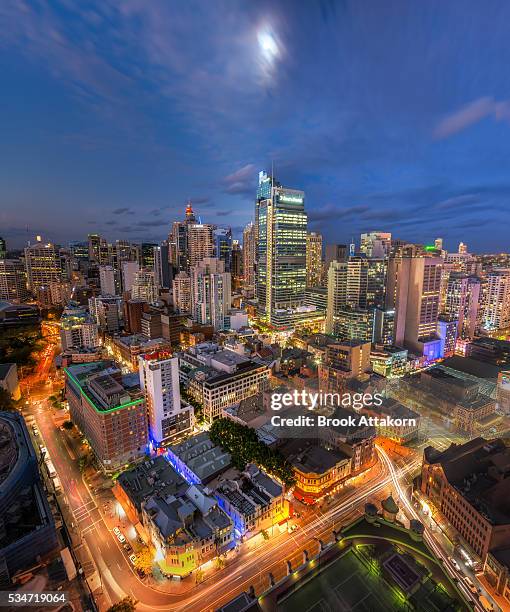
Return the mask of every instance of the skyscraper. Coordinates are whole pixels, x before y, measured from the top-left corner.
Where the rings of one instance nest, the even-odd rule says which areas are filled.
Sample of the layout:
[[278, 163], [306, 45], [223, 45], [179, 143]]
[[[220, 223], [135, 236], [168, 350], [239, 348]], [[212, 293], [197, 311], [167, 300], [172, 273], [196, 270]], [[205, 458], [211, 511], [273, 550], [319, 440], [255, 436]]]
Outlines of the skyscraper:
[[64, 261], [61, 257], [61, 250], [59, 246], [49, 243], [38, 242], [33, 245], [28, 246], [24, 249], [25, 257], [25, 264], [27, 276], [27, 282], [30, 289], [34, 293], [40, 288], [55, 282], [59, 282], [67, 278], [67, 270], [63, 269]]
[[307, 232], [306, 251], [306, 283], [307, 287], [313, 287], [321, 285], [322, 267], [322, 235], [315, 232]]
[[189, 276], [186, 272], [179, 272], [175, 277], [172, 285], [174, 310], [178, 313], [191, 313], [191, 280]]
[[479, 311], [481, 300], [481, 282], [478, 277], [456, 272], [450, 272], [448, 278], [446, 287], [443, 311], [446, 316], [457, 321], [457, 334], [460, 339], [472, 339], [478, 331]]
[[279, 186], [273, 182], [268, 186], [267, 178], [263, 178], [263, 183], [259, 185], [259, 191], [265, 199], [257, 199], [256, 215], [258, 224], [257, 231], [257, 292], [259, 313], [270, 323], [274, 322], [275, 312], [285, 310], [290, 311], [304, 304], [306, 281], [306, 243], [307, 217], [304, 207], [304, 192]]
[[245, 289], [248, 293], [254, 291], [255, 283], [255, 258], [256, 254], [255, 231], [255, 225], [251, 222], [245, 226], [243, 233], [243, 272], [245, 285]]
[[215, 251], [214, 256], [224, 262], [226, 272], [232, 272], [232, 232], [231, 228], [216, 228], [213, 233], [214, 239]]
[[201, 262], [205, 258], [213, 258], [215, 251], [214, 234], [215, 226], [210, 224], [189, 224], [187, 227], [187, 244], [188, 264], [190, 268]]
[[2, 259], [6, 258], [6, 253], [7, 251], [6, 246], [6, 242], [1, 236], [0, 239], [0, 259]]
[[113, 266], [99, 266], [100, 283], [101, 295], [116, 295], [115, 274]]
[[125, 292], [130, 292], [135, 278], [136, 273], [139, 271], [139, 266], [138, 262], [134, 261], [123, 261], [122, 264], [122, 290]]
[[154, 248], [159, 246], [155, 243], [141, 243], [141, 259], [140, 263], [141, 267], [147, 268], [149, 270], [153, 270], [154, 266]]
[[238, 291], [243, 281], [243, 253], [242, 248], [238, 240], [232, 240], [232, 253], [231, 276], [232, 288]]
[[231, 275], [224, 268], [224, 263], [216, 258], [206, 258], [191, 268], [191, 311], [193, 319], [199, 323], [213, 326], [215, 330], [223, 330], [225, 326], [225, 319], [231, 307]]
[[22, 261], [18, 259], [10, 259], [0, 258], [0, 300], [16, 302], [21, 302], [25, 301], [29, 298], [30, 294], [27, 288], [27, 277], [25, 267]]
[[102, 265], [109, 263], [109, 250], [107, 241], [102, 237], [98, 234], [88, 234], [88, 240], [89, 260], [97, 263]]
[[135, 273], [131, 288], [131, 297], [134, 299], [140, 299], [144, 300], [150, 304], [157, 302], [159, 295], [158, 288], [155, 283], [154, 272], [144, 270], [140, 270]]
[[440, 349], [440, 343], [437, 334], [442, 267], [443, 263], [441, 258], [429, 256], [416, 256], [412, 257], [391, 257], [388, 264], [386, 300], [387, 308], [395, 310], [395, 344], [405, 347], [430, 360], [439, 357]]
[[141, 387], [145, 395], [149, 425], [149, 438], [158, 445], [169, 443], [179, 436], [190, 432], [193, 425], [193, 408], [181, 402], [179, 382], [179, 371], [178, 358], [161, 351], [139, 356], [139, 370]]
[[487, 275], [487, 292], [484, 319], [484, 328], [488, 330], [502, 330], [510, 327], [510, 269], [506, 268], [496, 268]]
[[159, 287], [170, 289], [172, 282], [172, 271], [169, 259], [169, 246], [167, 241], [163, 241], [159, 246], [154, 247], [154, 265], [153, 269], [155, 280], [155, 284]]

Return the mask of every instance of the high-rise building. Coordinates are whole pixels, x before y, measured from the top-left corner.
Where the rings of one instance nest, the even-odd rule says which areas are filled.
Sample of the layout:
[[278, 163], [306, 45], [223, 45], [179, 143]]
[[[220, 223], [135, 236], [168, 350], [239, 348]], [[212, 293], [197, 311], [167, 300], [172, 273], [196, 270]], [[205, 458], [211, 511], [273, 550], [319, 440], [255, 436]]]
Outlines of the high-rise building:
[[53, 282], [59, 282], [66, 279], [68, 271], [65, 267], [65, 260], [62, 256], [60, 247], [51, 243], [43, 243], [39, 241], [32, 245], [25, 247], [24, 252], [28, 286], [34, 294], [38, 288], [48, 285]]
[[256, 254], [255, 231], [255, 225], [251, 222], [245, 226], [243, 233], [243, 273], [245, 288], [248, 292], [253, 292], [255, 285], [255, 258]]
[[179, 378], [179, 357], [172, 357], [170, 353], [156, 352], [139, 356], [139, 371], [142, 390], [145, 394], [148, 415], [150, 440], [159, 445], [171, 443], [175, 438], [191, 432], [194, 421], [194, 412], [192, 407], [182, 402], [180, 393]]
[[443, 313], [448, 317], [457, 321], [457, 329], [458, 337], [462, 339], [472, 339], [478, 331], [479, 317], [479, 311], [481, 300], [481, 282], [480, 278], [457, 272], [449, 272], [444, 298]]
[[215, 248], [214, 256], [224, 262], [226, 272], [232, 272], [232, 232], [231, 228], [216, 228], [213, 233]]
[[97, 263], [101, 265], [108, 265], [110, 257], [109, 247], [107, 241], [102, 237], [98, 234], [88, 234], [88, 242], [89, 260]]
[[215, 252], [214, 231], [216, 226], [209, 224], [189, 224], [187, 227], [187, 238], [188, 260], [190, 268], [201, 262], [205, 258], [213, 258]]
[[92, 317], [85, 308], [75, 303], [70, 303], [65, 307], [60, 320], [60, 336], [63, 351], [72, 347], [83, 347], [92, 348], [99, 346], [98, 330], [98, 326]]
[[487, 291], [484, 318], [484, 328], [488, 330], [502, 330], [510, 327], [510, 268], [494, 268], [487, 276]]
[[443, 238], [436, 238], [434, 242], [434, 244], [435, 250], [440, 251], [444, 250], [443, 249]]
[[191, 313], [191, 280], [189, 275], [185, 272], [179, 272], [174, 279], [172, 288], [173, 292], [173, 300], [174, 310], [178, 313]]
[[163, 241], [159, 246], [154, 247], [154, 268], [155, 284], [159, 287], [169, 289], [172, 284], [172, 272], [169, 259], [169, 246], [167, 241]]
[[5, 259], [7, 253], [6, 242], [1, 236], [0, 238], [0, 259]]
[[306, 283], [307, 287], [313, 287], [321, 285], [322, 267], [322, 235], [315, 232], [308, 232], [306, 242]]
[[223, 330], [225, 326], [225, 319], [231, 307], [231, 274], [224, 271], [224, 262], [214, 258], [206, 258], [191, 268], [191, 312], [194, 320], [204, 325], [212, 325], [215, 330]]
[[140, 257], [141, 255], [140, 266], [151, 270], [154, 268], [154, 248], [158, 246], [156, 243], [142, 243], [141, 246]]
[[120, 324], [122, 317], [122, 298], [119, 296], [99, 296], [89, 298], [88, 303], [89, 307], [89, 311], [101, 330], [110, 334], [115, 334], [119, 332], [120, 328]]
[[100, 285], [101, 295], [116, 295], [115, 271], [113, 266], [99, 266]]
[[243, 282], [243, 255], [242, 248], [238, 240], [232, 240], [232, 257], [231, 274], [232, 288], [236, 290], [240, 288]]
[[460, 254], [467, 254], [468, 252], [468, 248], [466, 243], [461, 242], [459, 243], [458, 252]]
[[447, 317], [449, 316], [439, 315], [438, 322], [437, 333], [440, 339], [440, 356], [445, 358], [453, 356], [455, 352], [456, 343], [458, 331], [458, 324], [457, 320]]
[[143, 269], [136, 272], [131, 287], [131, 297], [134, 299], [142, 299], [151, 304], [157, 302], [159, 297], [158, 287], [155, 285], [154, 272]]
[[417, 256], [413, 257], [391, 257], [388, 264], [386, 300], [387, 308], [395, 310], [395, 344], [409, 349], [420, 355], [424, 356], [429, 360], [439, 357], [440, 343], [437, 334], [442, 268], [443, 262], [441, 258], [430, 256]]
[[27, 278], [25, 266], [21, 260], [17, 259], [10, 259], [0, 258], [0, 300], [18, 303], [24, 302], [30, 297], [30, 293], [27, 288]]
[[259, 312], [271, 324], [275, 311], [293, 311], [304, 304], [306, 281], [306, 245], [307, 217], [304, 207], [304, 191], [286, 188], [274, 183], [272, 178], [270, 184], [265, 177], [259, 185], [259, 191], [262, 195], [257, 198], [256, 218], [257, 222], [257, 295]]
[[382, 258], [389, 256], [391, 249], [391, 233], [378, 231], [373, 231], [373, 232], [361, 234], [360, 251], [369, 257]]
[[110, 473], [116, 471], [122, 466], [138, 459], [144, 455], [147, 449], [148, 435], [147, 410], [143, 393], [137, 375], [132, 373], [124, 375], [115, 362], [106, 361], [71, 365], [64, 369], [66, 377], [66, 398], [69, 403], [70, 417], [87, 439], [99, 463], [104, 471]]
[[140, 268], [138, 262], [134, 261], [123, 261], [122, 264], [122, 290], [125, 292], [130, 292], [136, 275]]

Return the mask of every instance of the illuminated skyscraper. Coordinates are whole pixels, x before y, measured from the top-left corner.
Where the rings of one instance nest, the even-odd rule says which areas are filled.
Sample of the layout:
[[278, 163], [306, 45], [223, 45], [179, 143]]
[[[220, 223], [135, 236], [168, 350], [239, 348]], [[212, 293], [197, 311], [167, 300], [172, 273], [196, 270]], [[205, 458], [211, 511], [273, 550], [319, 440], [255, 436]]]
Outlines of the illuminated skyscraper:
[[6, 246], [6, 242], [1, 236], [0, 239], [0, 259], [2, 259], [6, 258], [6, 253], [7, 251]]
[[440, 342], [437, 334], [442, 268], [443, 262], [441, 258], [429, 256], [416, 256], [412, 257], [391, 257], [388, 264], [386, 300], [387, 308], [395, 310], [395, 344], [410, 349], [430, 360], [439, 357], [440, 349]]
[[30, 289], [34, 293], [40, 288], [48, 285], [51, 283], [58, 283], [67, 278], [68, 271], [66, 269], [65, 253], [58, 246], [51, 243], [43, 243], [39, 241], [33, 245], [29, 246], [24, 249], [27, 278], [27, 282]]
[[484, 319], [484, 328], [488, 330], [502, 330], [510, 327], [510, 269], [506, 268], [496, 268], [487, 275], [487, 289]]
[[169, 246], [167, 241], [163, 241], [159, 246], [154, 247], [154, 265], [153, 269], [155, 278], [155, 284], [159, 287], [170, 288], [172, 283], [172, 272], [169, 260]]
[[193, 408], [181, 402], [179, 382], [179, 373], [178, 358], [162, 351], [139, 356], [139, 370], [141, 387], [145, 395], [149, 425], [149, 438], [158, 444], [167, 444], [177, 437], [189, 433], [193, 425]]
[[244, 228], [243, 235], [243, 270], [245, 286], [245, 290], [249, 292], [253, 291], [255, 286], [255, 257], [256, 253], [255, 232], [255, 225], [251, 222]]
[[306, 253], [306, 285], [309, 287], [314, 287], [321, 284], [322, 266], [322, 235], [315, 232], [307, 232]]
[[191, 280], [189, 276], [186, 272], [179, 272], [174, 278], [172, 287], [173, 295], [173, 303], [175, 311], [179, 313], [191, 313]]
[[274, 322], [276, 311], [290, 311], [304, 304], [306, 283], [306, 243], [307, 217], [304, 207], [304, 192], [279, 186], [277, 183], [268, 186], [267, 177], [259, 187], [258, 196], [267, 199], [257, 199], [256, 215], [258, 220], [257, 235], [257, 292], [259, 313], [270, 323]]
[[481, 300], [481, 282], [478, 277], [456, 272], [450, 272], [448, 278], [445, 295], [443, 311], [446, 316], [458, 322], [457, 325], [458, 337], [462, 339], [472, 339], [478, 331], [479, 311]]
[[232, 232], [231, 228], [216, 228], [213, 233], [215, 250], [214, 256], [224, 262], [226, 272], [232, 272]]
[[0, 258], [0, 300], [16, 302], [23, 302], [29, 298], [30, 294], [27, 288], [27, 277], [25, 267], [22, 261], [18, 259], [4, 259]]
[[206, 325], [211, 325], [217, 330], [223, 330], [225, 326], [225, 319], [231, 307], [231, 275], [224, 268], [224, 263], [216, 258], [206, 258], [191, 268], [191, 311], [193, 319], [199, 323]]
[[205, 258], [213, 258], [215, 253], [214, 232], [216, 226], [209, 224], [191, 224], [187, 226], [187, 257], [189, 268], [198, 264]]

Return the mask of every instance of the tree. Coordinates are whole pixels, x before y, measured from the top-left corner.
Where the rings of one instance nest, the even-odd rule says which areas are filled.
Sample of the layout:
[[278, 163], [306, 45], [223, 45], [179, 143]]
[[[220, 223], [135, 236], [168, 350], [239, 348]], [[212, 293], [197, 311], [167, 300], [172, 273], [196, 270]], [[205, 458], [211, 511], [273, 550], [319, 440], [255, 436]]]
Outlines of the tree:
[[200, 584], [204, 579], [205, 573], [204, 575], [204, 571], [199, 568], [195, 571], [195, 582], [196, 584]]
[[1, 387], [0, 388], [0, 411], [13, 411], [16, 409], [16, 405], [15, 401], [12, 396], [8, 391]]
[[74, 426], [74, 424], [72, 421], [68, 420], [67, 420], [63, 422], [63, 427], [68, 430], [72, 430]]
[[225, 565], [225, 563], [224, 559], [220, 557], [216, 557], [215, 561], [216, 563], [216, 568], [219, 570], [223, 569]]
[[154, 560], [153, 555], [149, 547], [144, 547], [137, 555], [136, 560], [134, 564], [136, 569], [142, 573], [147, 576], [151, 575], [153, 570]]
[[108, 608], [107, 612], [134, 612], [136, 608], [136, 601], [132, 597], [128, 596], [118, 602], [114, 604], [109, 608]]
[[272, 473], [289, 487], [295, 485], [295, 477], [292, 467], [278, 450], [273, 450], [259, 440], [255, 430], [245, 425], [240, 424], [226, 418], [220, 418], [212, 423], [209, 433], [212, 442], [223, 447], [231, 456], [234, 467], [243, 470], [247, 463], [253, 462]]

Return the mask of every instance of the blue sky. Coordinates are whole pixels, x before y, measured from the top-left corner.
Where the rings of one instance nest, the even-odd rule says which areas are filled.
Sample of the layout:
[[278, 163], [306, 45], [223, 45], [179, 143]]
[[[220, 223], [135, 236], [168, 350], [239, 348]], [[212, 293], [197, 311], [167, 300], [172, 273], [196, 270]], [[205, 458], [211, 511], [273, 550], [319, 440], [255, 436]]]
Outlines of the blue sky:
[[100, 232], [109, 239], [162, 240], [174, 219], [181, 218], [188, 197], [203, 221], [232, 226], [237, 236], [251, 218], [258, 170], [275, 165], [277, 176], [286, 186], [305, 189], [311, 229], [323, 232], [326, 242], [344, 242], [363, 231], [382, 229], [409, 241], [429, 242], [441, 235], [451, 250], [462, 240], [474, 251], [510, 251], [510, 2], [441, 1], [317, 0], [312, 2], [249, 0], [180, 1], [132, 0], [91, 2], [60, 0], [49, 2], [4, 0], [0, 5], [1, 136], [0, 141], [0, 232], [14, 248], [36, 233], [56, 242], [84, 239], [89, 232]]

